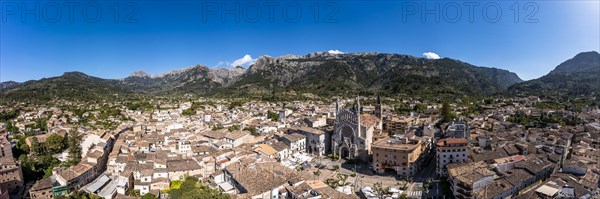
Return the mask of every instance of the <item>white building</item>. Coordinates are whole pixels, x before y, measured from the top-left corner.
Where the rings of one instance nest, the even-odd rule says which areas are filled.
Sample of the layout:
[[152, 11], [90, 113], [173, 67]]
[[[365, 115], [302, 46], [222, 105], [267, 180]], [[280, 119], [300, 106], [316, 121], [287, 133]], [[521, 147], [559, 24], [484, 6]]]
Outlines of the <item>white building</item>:
[[281, 136], [281, 140], [291, 147], [289, 149], [292, 154], [298, 153], [302, 153], [306, 152], [306, 136], [305, 136], [301, 134], [294, 133], [292, 134], [285, 134]]
[[307, 127], [303, 127], [293, 128], [295, 127], [288, 129], [288, 133], [296, 133], [303, 134], [306, 138], [306, 152], [310, 154], [315, 154], [321, 156], [325, 156], [326, 152], [330, 150], [330, 134], [327, 134], [323, 131], [318, 129]]
[[468, 145], [468, 141], [464, 138], [448, 138], [439, 140], [436, 144], [437, 148], [436, 160], [437, 162], [436, 174], [439, 176], [447, 176], [447, 172], [446, 165], [452, 163], [467, 163], [469, 154]]

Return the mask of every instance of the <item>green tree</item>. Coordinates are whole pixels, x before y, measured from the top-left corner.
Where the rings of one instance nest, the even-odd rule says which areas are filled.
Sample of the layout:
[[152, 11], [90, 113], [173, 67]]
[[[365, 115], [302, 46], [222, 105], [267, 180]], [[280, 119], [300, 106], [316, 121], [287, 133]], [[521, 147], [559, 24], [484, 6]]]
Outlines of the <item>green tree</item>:
[[82, 191], [76, 191], [69, 194], [70, 195], [55, 197], [58, 199], [102, 199], [102, 197], [92, 194]]
[[35, 162], [29, 158], [30, 157], [25, 154], [21, 155], [20, 155], [18, 159], [22, 169], [23, 175], [23, 176], [26, 181], [36, 179], [36, 175], [34, 170], [35, 166]]
[[18, 157], [22, 154], [26, 154], [29, 153], [29, 147], [26, 143], [25, 141], [25, 137], [21, 135], [13, 135], [13, 139], [17, 140], [17, 141], [14, 148], [13, 146], [13, 153], [14, 157]]
[[53, 134], [49, 136], [44, 143], [44, 145], [46, 149], [49, 152], [54, 154], [62, 152], [66, 147], [65, 146], [64, 137], [61, 136], [57, 134]]
[[8, 121], [6, 125], [6, 131], [9, 132], [17, 133], [20, 130], [15, 126], [14, 126], [13, 122]]
[[192, 102], [191, 108], [195, 110], [201, 109], [205, 109], [205, 106], [198, 102]]
[[181, 180], [174, 180], [170, 182], [170, 189], [178, 189], [182, 186], [180, 185], [184, 182]]
[[37, 155], [41, 153], [42, 149], [37, 137], [32, 137], [31, 142], [31, 146], [30, 148], [33, 155]]
[[239, 125], [233, 125], [229, 127], [228, 126], [228, 131], [232, 132], [235, 131], [240, 130], [241, 129]]
[[246, 127], [242, 130], [247, 131], [249, 131], [251, 135], [256, 136], [258, 136], [259, 135], [257, 131], [256, 127], [252, 127], [254, 126], [250, 127]]
[[182, 111], [182, 115], [187, 116], [191, 116], [196, 114], [196, 110], [192, 109], [193, 108], [190, 108], [186, 109]]
[[141, 198], [142, 199], [158, 199], [157, 197], [150, 193], [148, 193], [144, 194]]
[[404, 103], [399, 103], [401, 104], [396, 105], [395, 110], [397, 113], [403, 115], [401, 114], [406, 114], [411, 111], [410, 107], [409, 105]]
[[130, 189], [127, 191], [127, 195], [130, 196], [140, 196], [140, 191], [135, 189]]
[[243, 105], [243, 103], [239, 101], [233, 101], [233, 103], [232, 101], [228, 107], [228, 109], [236, 109], [234, 108], [239, 107]]
[[279, 120], [279, 114], [278, 114], [274, 112], [268, 111], [267, 114], [267, 118], [273, 121], [275, 121]]
[[216, 189], [212, 189], [206, 185], [200, 183], [198, 179], [194, 177], [188, 176], [184, 180], [179, 189], [171, 189], [169, 192], [169, 198], [183, 198], [187, 199], [188, 198], [193, 199], [191, 198], [198, 199], [229, 199], [230, 197], [229, 195], [222, 192]]
[[441, 120], [443, 123], [452, 121], [456, 116], [454, 112], [451, 108], [448, 102], [449, 101], [444, 101], [441, 110], [442, 120]]
[[423, 113], [427, 108], [427, 106], [426, 105], [422, 103], [417, 103], [419, 104], [415, 104], [414, 108], [413, 106], [413, 111], [419, 113]]
[[210, 130], [215, 131], [225, 128], [224, 127], [223, 125], [219, 123], [220, 124], [218, 124], [214, 126], [212, 126], [214, 127]]
[[17, 118], [18, 114], [19, 113], [15, 110], [12, 110], [8, 111], [4, 111], [0, 112], [0, 121], [6, 121], [11, 120]]
[[82, 151], [80, 144], [82, 138], [78, 131], [72, 129], [69, 133], [68, 145], [69, 159], [69, 163], [72, 165], [78, 164], [81, 159], [81, 155]]
[[134, 102], [136, 103], [131, 103], [127, 104], [127, 109], [132, 110], [137, 110], [144, 111], [151, 110], [155, 107], [149, 102]]
[[35, 128], [39, 128], [41, 132], [42, 131], [46, 131], [48, 130], [47, 125], [47, 120], [44, 118], [40, 118], [36, 120], [36, 124]]
[[488, 105], [492, 104], [494, 101], [493, 99], [488, 98], [484, 100], [484, 103]]

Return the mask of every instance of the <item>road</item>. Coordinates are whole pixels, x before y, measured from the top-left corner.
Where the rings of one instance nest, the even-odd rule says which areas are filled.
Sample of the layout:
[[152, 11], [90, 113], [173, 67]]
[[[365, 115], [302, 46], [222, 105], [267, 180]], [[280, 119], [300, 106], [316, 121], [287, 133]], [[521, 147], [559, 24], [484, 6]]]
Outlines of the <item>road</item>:
[[[409, 198], [422, 198], [427, 194], [423, 194], [424, 186], [429, 180], [433, 180], [430, 196], [443, 196], [441, 189], [438, 182], [435, 181], [435, 174], [436, 164], [434, 146], [426, 156], [420, 169], [414, 177], [409, 179], [398, 175], [395, 173], [391, 173], [377, 174], [369, 168], [369, 165], [362, 163], [352, 164], [343, 159], [336, 161], [326, 158], [313, 162], [312, 166], [316, 166], [319, 163], [325, 165], [328, 169], [319, 169], [321, 175], [317, 177], [320, 180], [324, 180], [330, 178], [335, 178], [337, 173], [347, 174], [349, 176], [347, 180], [350, 184], [354, 185], [355, 191], [367, 186], [372, 187], [376, 184], [380, 184], [384, 187], [391, 187], [406, 190], [405, 192]], [[338, 171], [331, 171], [330, 169], [335, 167], [335, 165], [340, 166]], [[311, 168], [311, 172], [318, 170], [315, 167]], [[352, 174], [356, 174], [355, 177], [351, 177]]]
[[[402, 188], [406, 183], [405, 179], [391, 173], [381, 174], [377, 174], [368, 168], [368, 165], [364, 164], [350, 164], [346, 162], [346, 160], [333, 161], [330, 159], [324, 159], [319, 162], [325, 165], [329, 168], [333, 168], [335, 164], [336, 165], [342, 165], [339, 169], [339, 173], [347, 174], [349, 176], [347, 182], [349, 182], [359, 189], [366, 186], [373, 187], [373, 185], [377, 183], [381, 183], [383, 187], [389, 187]], [[328, 178], [335, 178], [336, 172], [329, 169], [320, 169], [321, 174], [319, 177], [320, 180], [324, 180]], [[353, 173], [357, 175], [354, 177], [350, 177]], [[355, 168], [356, 172], [353, 171]]]
[[414, 182], [416, 183], [412, 183], [406, 191], [407, 196], [410, 198], [422, 198], [423, 196], [423, 183], [419, 182]]

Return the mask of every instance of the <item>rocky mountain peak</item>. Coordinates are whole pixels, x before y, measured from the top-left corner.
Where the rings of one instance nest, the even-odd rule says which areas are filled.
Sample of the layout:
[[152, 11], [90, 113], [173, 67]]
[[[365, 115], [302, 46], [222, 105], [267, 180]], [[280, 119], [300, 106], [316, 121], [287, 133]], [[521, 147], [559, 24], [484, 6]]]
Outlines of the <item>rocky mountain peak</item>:
[[132, 77], [139, 77], [141, 78], [150, 77], [150, 75], [144, 71], [142, 70], [134, 72], [129, 76]]
[[15, 87], [22, 83], [20, 83], [12, 81], [8, 81], [4, 82], [0, 82], [0, 90], [13, 88], [14, 87]]

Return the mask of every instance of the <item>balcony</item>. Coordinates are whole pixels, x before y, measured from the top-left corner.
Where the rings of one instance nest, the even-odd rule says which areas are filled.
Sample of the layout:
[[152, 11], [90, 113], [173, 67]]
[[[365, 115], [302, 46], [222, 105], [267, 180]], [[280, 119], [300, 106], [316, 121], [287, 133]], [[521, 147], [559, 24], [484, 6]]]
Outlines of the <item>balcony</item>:
[[457, 189], [457, 193], [458, 193], [468, 198], [470, 198], [472, 196], [471, 192], [467, 191], [463, 190], [465, 189], [459, 188]]
[[456, 186], [462, 189], [469, 190], [473, 189], [472, 188], [472, 187], [471, 185], [460, 182], [458, 182], [457, 181]]

